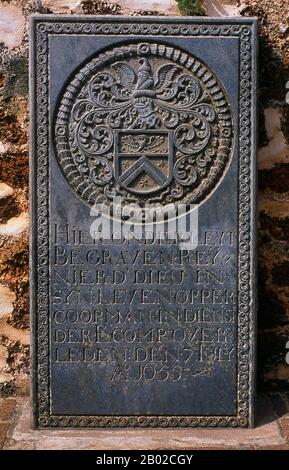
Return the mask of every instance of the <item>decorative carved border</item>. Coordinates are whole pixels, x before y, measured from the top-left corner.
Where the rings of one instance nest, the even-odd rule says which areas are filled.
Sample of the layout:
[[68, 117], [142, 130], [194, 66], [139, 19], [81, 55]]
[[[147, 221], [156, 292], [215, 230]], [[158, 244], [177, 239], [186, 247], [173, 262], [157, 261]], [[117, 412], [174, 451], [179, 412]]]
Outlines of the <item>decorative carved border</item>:
[[[117, 17], [66, 17], [38, 15], [32, 17], [32, 35], [34, 39], [31, 52], [33, 71], [31, 78], [31, 89], [34, 95], [34, 100], [31, 105], [33, 133], [31, 158], [32, 172], [31, 182], [33, 227], [31, 264], [33, 293], [31, 307], [33, 319], [34, 350], [32, 354], [34, 374], [33, 393], [33, 401], [35, 425], [42, 427], [171, 427], [206, 426], [215, 427], [238, 426], [245, 427], [253, 424], [254, 366], [255, 356], [253, 342], [255, 333], [254, 292], [254, 263], [251, 256], [254, 249], [255, 190], [254, 175], [255, 125], [255, 104], [253, 90], [255, 86], [255, 53], [253, 45], [256, 38], [256, 20], [252, 19], [186, 19], [174, 18], [170, 25], [171, 18], [155, 17], [137, 18]], [[239, 39], [240, 49], [239, 132], [239, 260], [238, 281], [239, 298], [238, 337], [238, 371], [237, 416], [64, 416], [52, 415], [50, 411], [49, 356], [49, 211], [48, 201], [49, 151], [48, 120], [49, 107], [48, 96], [48, 78], [49, 36], [62, 34], [93, 35], [137, 35], [201, 37], [212, 36], [234, 37]]]

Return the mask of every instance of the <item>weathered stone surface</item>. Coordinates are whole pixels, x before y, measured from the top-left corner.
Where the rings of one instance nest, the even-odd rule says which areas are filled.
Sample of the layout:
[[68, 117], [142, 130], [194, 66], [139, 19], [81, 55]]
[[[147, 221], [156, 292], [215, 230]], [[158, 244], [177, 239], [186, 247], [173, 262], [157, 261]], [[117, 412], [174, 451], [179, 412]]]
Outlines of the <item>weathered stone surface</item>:
[[7, 224], [0, 224], [0, 235], [17, 235], [21, 233], [26, 229], [28, 228], [29, 221], [27, 213], [23, 213], [16, 217], [11, 218], [5, 223]]
[[266, 396], [259, 400], [257, 409], [258, 413], [257, 425], [256, 429], [219, 429], [215, 430], [195, 429], [138, 429], [90, 430], [86, 429], [80, 430], [31, 430], [30, 421], [30, 408], [27, 400], [22, 401], [20, 405], [21, 409], [19, 421], [6, 444], [5, 449], [10, 450], [16, 449], [47, 450], [51, 449], [58, 450], [62, 449], [67, 450], [128, 450], [132, 449], [141, 450], [167, 450], [220, 449], [288, 449], [288, 419], [285, 415], [279, 420], [282, 425], [281, 431], [278, 425], [271, 402]]
[[214, 17], [231, 16], [239, 15], [239, 11], [237, 3], [235, 0], [205, 0], [203, 3], [207, 15], [210, 16]]
[[[267, 169], [271, 169], [278, 164], [287, 163], [289, 158], [288, 147], [284, 134], [282, 131], [281, 121], [282, 117], [281, 110], [275, 107], [273, 108], [268, 108], [264, 111], [265, 119], [265, 125], [268, 144], [263, 147], [259, 149], [258, 156], [258, 168], [261, 170]], [[281, 189], [281, 185], [277, 186]]]
[[0, 183], [0, 199], [3, 199], [7, 198], [13, 194], [13, 188], [4, 183]]
[[0, 295], [1, 299], [0, 312], [0, 318], [6, 315], [11, 313], [13, 310], [13, 303], [15, 300], [15, 293], [12, 291], [7, 287], [0, 285]]
[[0, 8], [0, 42], [4, 42], [9, 49], [13, 49], [21, 44], [25, 26], [25, 19], [20, 5], [10, 5], [1, 3]]

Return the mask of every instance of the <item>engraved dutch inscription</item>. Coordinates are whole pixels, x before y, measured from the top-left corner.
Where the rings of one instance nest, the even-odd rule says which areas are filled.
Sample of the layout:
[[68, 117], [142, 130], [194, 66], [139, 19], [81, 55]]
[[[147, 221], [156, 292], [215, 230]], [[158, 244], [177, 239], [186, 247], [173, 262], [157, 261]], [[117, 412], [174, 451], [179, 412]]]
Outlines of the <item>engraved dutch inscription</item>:
[[[255, 125], [256, 23], [250, 19], [203, 19], [100, 17], [69, 17], [35, 16], [32, 21], [32, 41], [31, 56], [32, 126], [31, 171], [33, 234], [32, 240], [33, 398], [35, 425], [40, 427], [179, 426], [248, 426], [253, 424], [255, 315], [254, 298]], [[184, 220], [186, 229], [180, 233], [179, 226]], [[189, 244], [183, 244], [184, 233], [188, 236]]]

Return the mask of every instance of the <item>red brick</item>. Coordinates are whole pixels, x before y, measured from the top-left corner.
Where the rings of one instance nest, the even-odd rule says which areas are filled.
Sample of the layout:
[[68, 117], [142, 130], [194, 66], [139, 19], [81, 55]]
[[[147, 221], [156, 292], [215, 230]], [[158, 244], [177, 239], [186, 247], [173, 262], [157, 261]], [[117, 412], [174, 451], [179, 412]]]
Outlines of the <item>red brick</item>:
[[5, 443], [7, 435], [7, 432], [9, 428], [9, 424], [7, 423], [0, 423], [0, 449], [2, 449]]
[[16, 408], [16, 400], [13, 398], [8, 398], [0, 401], [0, 421], [9, 421], [11, 420]]

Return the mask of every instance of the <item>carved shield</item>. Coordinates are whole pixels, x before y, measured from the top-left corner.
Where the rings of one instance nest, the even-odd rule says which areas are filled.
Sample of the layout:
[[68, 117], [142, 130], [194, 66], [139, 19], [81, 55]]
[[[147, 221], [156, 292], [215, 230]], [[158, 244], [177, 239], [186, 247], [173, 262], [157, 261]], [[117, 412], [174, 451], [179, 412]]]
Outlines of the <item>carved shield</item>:
[[149, 194], [164, 188], [172, 182], [173, 174], [173, 139], [171, 131], [137, 130], [122, 131], [118, 130], [115, 134], [114, 164], [115, 178], [121, 187], [132, 193], [139, 194]]

